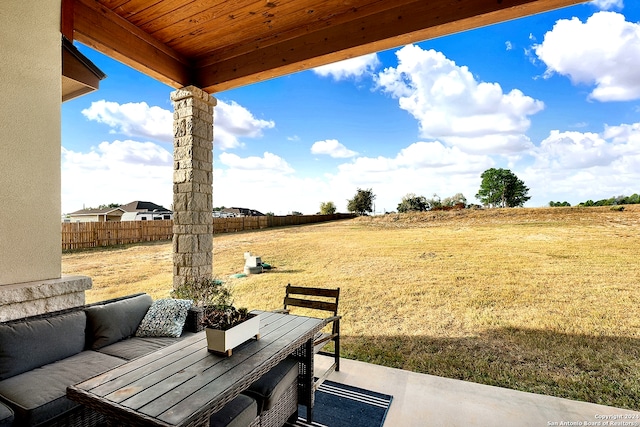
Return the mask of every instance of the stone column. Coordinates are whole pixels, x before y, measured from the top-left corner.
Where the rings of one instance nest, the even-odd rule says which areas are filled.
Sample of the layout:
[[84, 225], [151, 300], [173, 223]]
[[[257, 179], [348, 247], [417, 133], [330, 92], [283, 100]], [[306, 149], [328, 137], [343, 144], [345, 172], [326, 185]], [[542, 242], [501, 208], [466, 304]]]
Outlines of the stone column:
[[171, 98], [174, 108], [174, 120], [173, 124], [174, 140], [173, 210], [174, 214], [173, 241], [173, 287], [181, 285], [187, 280], [204, 277], [210, 278], [212, 273], [213, 223], [212, 217], [213, 113], [213, 108], [216, 104], [216, 99], [195, 86], [188, 86], [172, 93]]

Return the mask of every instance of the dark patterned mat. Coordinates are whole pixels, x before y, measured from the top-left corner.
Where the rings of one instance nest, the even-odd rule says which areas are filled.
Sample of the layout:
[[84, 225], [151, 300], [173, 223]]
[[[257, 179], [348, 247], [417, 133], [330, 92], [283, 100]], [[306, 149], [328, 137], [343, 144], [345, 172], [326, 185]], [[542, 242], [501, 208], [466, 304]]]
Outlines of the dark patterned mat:
[[300, 405], [298, 421], [292, 426], [299, 427], [382, 427], [392, 400], [391, 396], [329, 381], [325, 381], [316, 392], [313, 419], [313, 424], [306, 423], [306, 407]]

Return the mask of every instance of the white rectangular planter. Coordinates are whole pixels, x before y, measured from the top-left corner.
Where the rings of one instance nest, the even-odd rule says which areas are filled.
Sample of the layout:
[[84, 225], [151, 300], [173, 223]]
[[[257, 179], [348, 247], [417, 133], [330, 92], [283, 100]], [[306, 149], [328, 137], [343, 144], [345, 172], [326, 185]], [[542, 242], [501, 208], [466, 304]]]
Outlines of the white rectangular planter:
[[213, 353], [231, 355], [234, 348], [248, 340], [254, 337], [259, 340], [259, 328], [260, 318], [258, 314], [235, 326], [225, 331], [211, 328], [205, 328], [208, 346], [208, 350]]

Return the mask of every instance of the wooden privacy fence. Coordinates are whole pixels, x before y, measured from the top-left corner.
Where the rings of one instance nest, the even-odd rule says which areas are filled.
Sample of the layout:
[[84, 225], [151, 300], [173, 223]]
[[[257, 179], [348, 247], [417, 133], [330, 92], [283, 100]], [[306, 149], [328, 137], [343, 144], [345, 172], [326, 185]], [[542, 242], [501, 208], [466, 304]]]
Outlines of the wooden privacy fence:
[[173, 220], [156, 220], [154, 221], [122, 221], [62, 223], [62, 250], [68, 250], [145, 242], [171, 239], [173, 235]]
[[[171, 240], [173, 235], [173, 220], [156, 220], [152, 221], [123, 221], [62, 223], [62, 251], [127, 244], [133, 243], [166, 240]], [[356, 215], [339, 213], [330, 215], [300, 215], [220, 218], [212, 218], [214, 234], [252, 230], [274, 227], [309, 224], [351, 218]]]

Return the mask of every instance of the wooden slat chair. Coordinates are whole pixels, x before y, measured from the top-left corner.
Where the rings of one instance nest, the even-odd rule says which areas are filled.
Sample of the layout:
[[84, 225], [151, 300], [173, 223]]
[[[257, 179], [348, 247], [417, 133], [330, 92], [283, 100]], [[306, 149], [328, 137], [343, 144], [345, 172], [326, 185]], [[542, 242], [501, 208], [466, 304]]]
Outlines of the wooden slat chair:
[[[318, 387], [333, 371], [339, 371], [340, 367], [340, 320], [342, 316], [338, 316], [338, 305], [340, 288], [330, 289], [310, 287], [293, 286], [289, 283], [286, 288], [286, 294], [284, 300], [284, 308], [282, 312], [289, 313], [291, 307], [297, 307], [326, 312], [330, 312], [332, 316], [326, 317], [323, 316], [327, 324], [332, 323], [331, 332], [321, 331], [315, 336], [313, 344], [315, 353], [334, 357], [334, 363], [314, 382], [314, 389]], [[328, 342], [334, 342], [334, 347], [333, 352], [321, 350]]]

